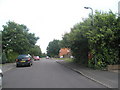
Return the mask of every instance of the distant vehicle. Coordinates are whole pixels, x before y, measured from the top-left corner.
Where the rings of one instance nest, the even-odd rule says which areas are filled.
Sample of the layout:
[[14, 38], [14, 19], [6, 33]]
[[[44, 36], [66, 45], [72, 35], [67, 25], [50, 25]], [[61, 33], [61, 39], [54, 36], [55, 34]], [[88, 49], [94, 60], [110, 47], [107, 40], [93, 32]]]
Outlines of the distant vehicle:
[[33, 63], [32, 57], [28, 54], [29, 55], [19, 55], [16, 59], [16, 67], [21, 66], [31, 66]]
[[40, 60], [40, 57], [38, 56], [33, 56], [33, 58], [36, 62], [36, 60]]
[[72, 56], [70, 56], [70, 58], [75, 58]]
[[49, 59], [49, 56], [46, 56], [46, 59]]
[[60, 58], [63, 58], [63, 56], [60, 56]]
[[1, 69], [0, 70], [0, 87], [2, 87], [2, 81], [3, 73]]

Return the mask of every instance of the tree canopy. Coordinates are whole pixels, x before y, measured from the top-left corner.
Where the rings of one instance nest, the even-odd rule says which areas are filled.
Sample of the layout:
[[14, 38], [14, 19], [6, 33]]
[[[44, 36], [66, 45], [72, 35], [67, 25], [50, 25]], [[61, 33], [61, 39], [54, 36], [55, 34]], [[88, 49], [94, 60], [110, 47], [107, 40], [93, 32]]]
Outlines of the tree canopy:
[[61, 41], [57, 40], [54, 39], [53, 41], [49, 42], [48, 46], [47, 47], [47, 55], [51, 57], [57, 57], [59, 53], [60, 47], [59, 42]]
[[[17, 56], [19, 54], [25, 54], [32, 53], [30, 52], [31, 50], [32, 49], [36, 47], [38, 48], [39, 47], [35, 46], [36, 43], [39, 38], [40, 37], [36, 37], [34, 33], [29, 33], [29, 29], [27, 28], [28, 27], [22, 24], [18, 24], [14, 22], [10, 21], [5, 24], [7, 25], [3, 25], [2, 36], [2, 44], [3, 50], [6, 54], [10, 61], [9, 55], [10, 56], [14, 56], [12, 55]], [[40, 49], [37, 50], [36, 53], [37, 51], [40, 50], [39, 53], [40, 51], [41, 53], [41, 49]]]
[[[64, 34], [63, 38], [61, 42], [62, 47], [67, 47], [71, 48], [73, 54], [75, 58], [75, 61], [83, 64], [87, 64], [91, 66], [91, 67], [95, 67], [99, 68], [104, 67], [109, 64], [118, 64], [120, 63], [119, 59], [120, 43], [119, 44], [120, 38], [120, 18], [116, 16], [117, 15], [111, 12], [113, 11], [106, 12], [102, 12], [96, 11], [94, 17], [94, 26], [91, 25], [91, 16], [90, 14], [88, 19], [87, 17], [84, 21], [77, 24], [72, 28], [70, 33], [68, 33]], [[90, 60], [88, 60], [88, 52], [90, 52], [93, 56], [94, 57]]]

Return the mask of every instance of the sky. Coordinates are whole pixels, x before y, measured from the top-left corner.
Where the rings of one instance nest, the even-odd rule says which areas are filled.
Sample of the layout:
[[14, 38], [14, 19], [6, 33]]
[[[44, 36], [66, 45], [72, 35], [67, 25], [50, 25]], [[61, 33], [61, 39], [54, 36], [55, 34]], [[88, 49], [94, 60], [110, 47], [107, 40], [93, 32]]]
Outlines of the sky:
[[89, 13], [91, 13], [91, 10], [89, 9], [84, 9], [84, 7], [91, 7], [95, 12], [95, 10], [109, 12], [107, 11], [111, 10], [115, 13], [119, 12], [118, 11], [118, 3], [120, 0], [0, 0], [0, 30], [3, 30], [2, 25], [4, 25], [9, 21], [13, 21], [19, 24], [23, 24], [27, 26], [29, 28], [29, 32], [34, 33], [36, 34], [34, 35], [40, 38], [37, 42], [36, 44], [40, 46], [43, 53], [46, 53], [46, 49], [50, 41], [52, 41], [55, 39], [62, 40], [62, 35], [67, 32], [70, 32], [70, 29], [76, 24], [82, 21], [83, 18], [87, 18]]

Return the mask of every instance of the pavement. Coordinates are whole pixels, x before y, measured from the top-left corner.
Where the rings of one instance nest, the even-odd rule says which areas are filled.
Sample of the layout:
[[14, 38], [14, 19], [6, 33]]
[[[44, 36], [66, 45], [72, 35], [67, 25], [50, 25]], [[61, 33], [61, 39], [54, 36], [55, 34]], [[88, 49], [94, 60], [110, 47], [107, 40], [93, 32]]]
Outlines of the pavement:
[[82, 65], [79, 65], [75, 63], [70, 62], [66, 62], [63, 60], [56, 60], [56, 62], [62, 65], [63, 65], [68, 68], [86, 77], [87, 78], [92, 80], [98, 83], [107, 87], [108, 88], [116, 88], [120, 89], [119, 84], [118, 86], [118, 82], [120, 79], [120, 72], [116, 72], [104, 70], [105, 71], [101, 70], [97, 70], [86, 67]]
[[[4, 76], [4, 72], [8, 71], [8, 70], [10, 70], [12, 69], [15, 68], [16, 64], [15, 63], [6, 63], [6, 64], [0, 64], [0, 68], [2, 71], [3, 72], [3, 76]], [[2, 90], [2, 86], [0, 86], [0, 90]], [[2, 79], [1, 80], [2, 80]], [[2, 82], [2, 81], [1, 81]]]
[[2, 65], [2, 69], [3, 73], [7, 71], [16, 67], [16, 64], [14, 63], [7, 63]]

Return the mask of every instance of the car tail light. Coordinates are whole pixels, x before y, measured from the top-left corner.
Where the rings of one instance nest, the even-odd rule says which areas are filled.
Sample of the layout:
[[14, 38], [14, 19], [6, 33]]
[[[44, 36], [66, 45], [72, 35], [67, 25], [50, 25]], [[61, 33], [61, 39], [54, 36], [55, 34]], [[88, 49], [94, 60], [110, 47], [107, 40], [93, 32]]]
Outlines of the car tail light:
[[28, 62], [29, 61], [32, 59], [28, 58]]
[[16, 59], [16, 62], [18, 62], [18, 59]]

